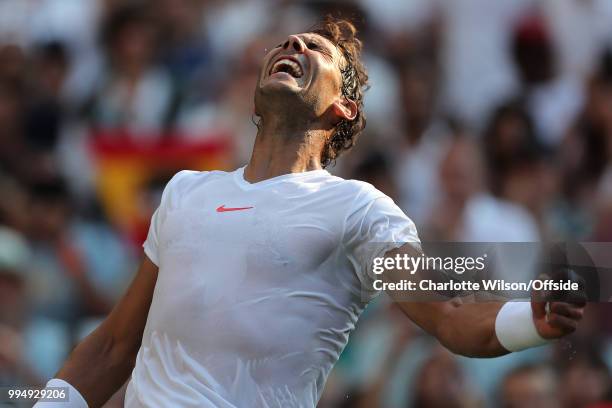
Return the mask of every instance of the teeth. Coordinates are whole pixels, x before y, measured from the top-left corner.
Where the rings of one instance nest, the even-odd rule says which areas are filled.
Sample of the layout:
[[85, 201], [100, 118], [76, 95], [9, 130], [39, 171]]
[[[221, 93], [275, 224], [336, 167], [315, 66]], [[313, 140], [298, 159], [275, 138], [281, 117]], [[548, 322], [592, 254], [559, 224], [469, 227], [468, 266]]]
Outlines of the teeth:
[[282, 58], [276, 62], [272, 67], [271, 74], [279, 72], [282, 66], [289, 66], [292, 76], [299, 78], [303, 75], [301, 67], [295, 62], [286, 58]]

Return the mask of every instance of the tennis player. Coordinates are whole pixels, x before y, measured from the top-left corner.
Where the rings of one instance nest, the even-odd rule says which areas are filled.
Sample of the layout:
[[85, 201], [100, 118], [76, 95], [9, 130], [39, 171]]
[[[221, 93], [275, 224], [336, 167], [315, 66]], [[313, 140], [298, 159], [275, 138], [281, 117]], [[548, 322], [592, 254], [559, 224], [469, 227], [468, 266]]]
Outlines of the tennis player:
[[[129, 379], [125, 400], [125, 407], [316, 407], [329, 373], [344, 348], [362, 310], [377, 293], [373, 288], [372, 259], [388, 252], [412, 252], [419, 240], [414, 223], [386, 196], [367, 183], [332, 176], [324, 168], [352, 146], [364, 126], [363, 97], [368, 77], [360, 59], [361, 43], [351, 22], [329, 19], [311, 31], [290, 36], [265, 56], [255, 91], [255, 110], [260, 119], [252, 157], [246, 166], [233, 171], [181, 171], [166, 185], [159, 208], [154, 213], [144, 251], [146, 256], [128, 291], [103, 323], [75, 349], [48, 387], [69, 387], [71, 399], [64, 403], [38, 402], [38, 407], [99, 407]], [[406, 315], [453, 352], [469, 356], [493, 357], [539, 345], [572, 332], [582, 316], [584, 304], [556, 303], [518, 302], [473, 304], [451, 301], [423, 303], [413, 302], [399, 303]]]

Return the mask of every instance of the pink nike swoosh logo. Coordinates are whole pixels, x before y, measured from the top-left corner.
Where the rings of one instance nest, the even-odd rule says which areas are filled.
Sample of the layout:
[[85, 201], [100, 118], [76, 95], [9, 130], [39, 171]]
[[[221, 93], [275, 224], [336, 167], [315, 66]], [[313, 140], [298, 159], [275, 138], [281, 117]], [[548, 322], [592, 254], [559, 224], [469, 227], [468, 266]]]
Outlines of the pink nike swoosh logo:
[[254, 208], [254, 207], [251, 206], [247, 207], [225, 207], [225, 205], [221, 205], [215, 210], [218, 212], [224, 212], [237, 211], [246, 210]]

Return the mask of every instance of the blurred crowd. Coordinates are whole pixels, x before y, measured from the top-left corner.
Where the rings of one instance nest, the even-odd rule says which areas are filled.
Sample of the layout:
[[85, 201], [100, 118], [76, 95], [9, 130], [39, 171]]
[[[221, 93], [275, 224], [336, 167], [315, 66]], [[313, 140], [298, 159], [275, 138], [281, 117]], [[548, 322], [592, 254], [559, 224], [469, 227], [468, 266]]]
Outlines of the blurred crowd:
[[[41, 384], [55, 373], [75, 343], [96, 326], [128, 285], [143, 251], [110, 219], [96, 187], [97, 170], [88, 147], [98, 133], [144, 145], [170, 138], [200, 140], [222, 133], [231, 147], [228, 170], [246, 164], [255, 135], [252, 94], [260, 62], [266, 51], [290, 33], [305, 31], [325, 14], [341, 15], [355, 20], [365, 44], [364, 57], [372, 85], [366, 96], [367, 127], [356, 147], [329, 169], [333, 173], [370, 182], [391, 197], [416, 222], [422, 241], [612, 241], [612, 2], [605, 0], [233, 0], [0, 0], [0, 386]], [[368, 308], [327, 385], [320, 407], [594, 407], [612, 397], [612, 327], [608, 303], [590, 304], [583, 326], [572, 336], [556, 344], [492, 360], [468, 359], [451, 355], [413, 325], [381, 296]], [[122, 403], [120, 395], [109, 406]]]

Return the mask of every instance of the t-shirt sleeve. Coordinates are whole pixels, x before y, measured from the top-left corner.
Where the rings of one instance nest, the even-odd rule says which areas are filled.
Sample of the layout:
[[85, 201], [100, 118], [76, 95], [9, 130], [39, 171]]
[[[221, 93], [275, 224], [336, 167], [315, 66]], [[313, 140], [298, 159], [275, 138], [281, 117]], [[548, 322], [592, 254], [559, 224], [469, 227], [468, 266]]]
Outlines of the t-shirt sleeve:
[[163, 222], [166, 216], [173, 195], [175, 195], [177, 180], [184, 176], [188, 171], [182, 171], [173, 176], [173, 177], [167, 184], [164, 189], [160, 203], [158, 207], [153, 214], [151, 220], [146, 240], [143, 244], [144, 253], [155, 265], [159, 266], [159, 239]]
[[381, 257], [387, 252], [408, 243], [420, 243], [416, 227], [413, 221], [405, 215], [401, 209], [390, 198], [381, 193], [374, 197], [370, 195], [357, 199], [346, 221], [344, 240], [348, 258], [352, 264], [362, 287], [362, 292], [369, 300], [379, 293], [373, 288], [374, 280], [381, 278], [373, 273], [374, 258]]
[[143, 244], [143, 248], [146, 255], [155, 265], [159, 266], [158, 249], [158, 242], [160, 218], [160, 209], [162, 204], [160, 202], [160, 205], [155, 211], [152, 216], [146, 240]]

